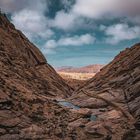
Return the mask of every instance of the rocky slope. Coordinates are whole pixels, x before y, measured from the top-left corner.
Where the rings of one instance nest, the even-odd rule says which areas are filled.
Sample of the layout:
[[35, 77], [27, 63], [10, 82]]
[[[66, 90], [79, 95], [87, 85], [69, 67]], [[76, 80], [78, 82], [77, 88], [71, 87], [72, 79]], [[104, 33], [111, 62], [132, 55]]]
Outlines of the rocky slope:
[[[42, 93], [41, 92], [45, 89], [49, 89], [46, 91], [46, 95], [55, 96], [59, 96], [66, 97], [70, 95], [70, 92], [68, 92], [72, 89], [67, 85], [65, 83], [62, 79], [55, 71], [47, 62], [46, 60], [39, 50], [19, 31], [14, 29], [16, 28], [10, 23], [9, 22], [5, 16], [0, 16], [0, 46], [1, 72], [2, 72], [1, 76], [6, 76], [7, 73], [7, 78], [8, 80], [12, 79], [9, 82], [9, 84], [14, 85], [14, 82], [16, 82], [15, 76], [22, 75], [18, 78], [25, 79], [27, 80], [19, 80], [18, 83], [19, 84], [25, 89], [30, 89], [33, 93], [33, 91]], [[28, 85], [28, 82], [33, 82], [32, 86], [35, 86], [30, 88], [30, 86]], [[3, 67], [7, 67], [7, 69], [5, 68]], [[13, 74], [16, 73], [17, 75]]]
[[46, 60], [39, 50], [19, 31], [15, 29], [14, 25], [10, 23], [5, 15], [0, 13], [0, 140], [9, 140], [34, 139], [32, 140], [41, 139], [62, 139], [66, 131], [66, 124], [69, 112], [64, 109], [51, 99], [54, 98], [65, 98], [70, 96], [72, 91], [73, 91], [71, 87], [66, 84], [63, 80], [47, 62]]
[[75, 95], [70, 98], [70, 102], [71, 101], [78, 106], [91, 109], [93, 114], [96, 115], [99, 121], [98, 125], [94, 125], [96, 123], [84, 124], [90, 130], [92, 134], [96, 133], [100, 134], [100, 140], [105, 136], [109, 135], [107, 139], [120, 140], [125, 140], [132, 139], [130, 140], [140, 139], [140, 102], [140, 44], [136, 44], [136, 45], [121, 52], [113, 61], [103, 68], [102, 68], [100, 72], [95, 75], [96, 76], [85, 83], [85, 84], [76, 91], [75, 90]]

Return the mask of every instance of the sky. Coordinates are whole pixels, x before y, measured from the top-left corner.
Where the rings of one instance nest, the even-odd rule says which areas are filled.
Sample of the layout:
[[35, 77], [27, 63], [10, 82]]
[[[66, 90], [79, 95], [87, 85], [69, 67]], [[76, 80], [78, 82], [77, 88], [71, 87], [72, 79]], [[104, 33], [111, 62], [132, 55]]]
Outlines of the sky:
[[80, 67], [92, 64], [106, 64], [110, 62], [118, 53], [128, 47], [130, 47], [134, 44], [139, 42], [140, 38], [140, 0], [0, 0], [0, 7], [2, 11], [8, 14], [9, 18], [16, 28], [21, 30], [29, 39], [32, 42], [40, 49], [45, 56], [48, 62], [55, 67], [68, 66]]

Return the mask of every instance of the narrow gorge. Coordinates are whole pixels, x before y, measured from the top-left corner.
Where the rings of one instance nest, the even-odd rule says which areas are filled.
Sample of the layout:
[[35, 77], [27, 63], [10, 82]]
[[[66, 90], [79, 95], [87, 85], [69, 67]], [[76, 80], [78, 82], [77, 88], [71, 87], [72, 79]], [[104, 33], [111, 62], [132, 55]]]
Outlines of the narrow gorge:
[[32, 43], [27, 38], [21, 31], [17, 30], [13, 24], [9, 21], [5, 14], [0, 13], [0, 140], [139, 140], [140, 138], [140, 45], [139, 43], [131, 47], [126, 49], [116, 56], [112, 62], [105, 66], [92, 78], [84, 82], [76, 89], [70, 85], [67, 84], [64, 79], [60, 77], [50, 64], [49, 65], [46, 59], [37, 47]]

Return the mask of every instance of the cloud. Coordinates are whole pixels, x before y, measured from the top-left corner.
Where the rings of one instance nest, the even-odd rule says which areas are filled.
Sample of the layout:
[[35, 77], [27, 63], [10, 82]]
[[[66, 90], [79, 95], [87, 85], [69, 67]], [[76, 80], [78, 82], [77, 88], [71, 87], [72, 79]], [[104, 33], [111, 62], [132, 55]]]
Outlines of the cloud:
[[[138, 37], [135, 36], [139, 35], [139, 29], [140, 21], [139, 23], [140, 15], [139, 17], [140, 11], [140, 0], [101, 0], [60, 0], [61, 4], [63, 4], [64, 9], [55, 13], [55, 17], [51, 19], [46, 16], [46, 12], [49, 10], [48, 2], [51, 2], [51, 0], [21, 0], [23, 1], [15, 0], [1, 0], [0, 3], [1, 7], [6, 11], [12, 12], [12, 21], [18, 29], [24, 32], [25, 35], [34, 42], [35, 40], [39, 39], [48, 40], [46, 46], [49, 46], [51, 48], [58, 46], [76, 46], [88, 43], [91, 41], [93, 43], [95, 40], [95, 38], [89, 34], [78, 36], [69, 37], [61, 38], [57, 41], [53, 41], [53, 37], [57, 31], [54, 32], [56, 28], [63, 30], [67, 32], [75, 31], [77, 29], [86, 29], [85, 31], [89, 32], [89, 29], [96, 30], [95, 32], [99, 30], [99, 29], [105, 32], [106, 37], [107, 36], [106, 43], [116, 44], [123, 40], [128, 40], [133, 39]], [[116, 17], [120, 19], [125, 18], [126, 20], [124, 24], [118, 24], [107, 27], [102, 25], [98, 30], [96, 24], [100, 22], [100, 20], [104, 20], [113, 18]], [[133, 27], [128, 27], [128, 23], [132, 21]]]
[[65, 10], [68, 11], [70, 10], [75, 1], [76, 0], [61, 0], [62, 5], [63, 5]]
[[57, 47], [60, 46], [81, 46], [93, 44], [95, 41], [96, 40], [95, 37], [89, 34], [85, 34], [80, 36], [77, 35], [72, 37], [68, 37], [60, 38], [60, 39], [56, 41], [57, 40], [48, 40], [43, 47], [43, 50], [47, 50], [44, 52], [48, 53], [53, 52], [52, 50]]
[[108, 12], [110, 6], [113, 0], [99, 0], [97, 1], [93, 0], [95, 1], [89, 0], [84, 1], [86, 0], [77, 0], [76, 3], [73, 8], [74, 13], [81, 16], [92, 18], [98, 18], [104, 14], [106, 12]]
[[52, 49], [56, 47], [57, 46], [57, 42], [54, 40], [51, 40], [47, 41], [45, 45], [43, 46], [48, 49]]
[[85, 45], [92, 44], [95, 42], [95, 37], [90, 35], [91, 34], [83, 34], [85, 35], [71, 37], [63, 38], [61, 38], [58, 42], [57, 41], [58, 45], [63, 46], [81, 46]]
[[18, 11], [24, 8], [28, 5], [28, 1], [26, 0], [18, 1], [20, 0], [0, 0], [0, 9], [1, 7], [2, 11], [7, 12], [13, 12]]
[[57, 11], [55, 18], [51, 20], [48, 21], [50, 25], [50, 27], [51, 27], [55, 28], [60, 29], [67, 32], [70, 31], [74, 31], [81, 28], [86, 29], [90, 29], [88, 28], [92, 29], [97, 25], [93, 24], [94, 22], [89, 19], [75, 15], [75, 13], [71, 12], [68, 13], [63, 10], [58, 12]]
[[[52, 26], [53, 26], [60, 29], [67, 30], [78, 28], [78, 25], [83, 24], [87, 23], [86, 22], [85, 18], [89, 18], [93, 20], [108, 19], [118, 18], [122, 18], [126, 17], [131, 19], [132, 17], [137, 16], [140, 14], [140, 1], [138, 0], [116, 0], [76, 0], [75, 3], [76, 4], [71, 5], [71, 9], [67, 12], [65, 11], [61, 11], [57, 12], [55, 17], [52, 21]], [[63, 0], [63, 2], [66, 6], [69, 5], [70, 5], [68, 0]], [[139, 21], [140, 20], [135, 18], [135, 21]], [[83, 22], [80, 22], [81, 21]]]
[[125, 18], [124, 21], [128, 23], [128, 22], [133, 24], [138, 25], [140, 26], [140, 16], [138, 15], [139, 16], [134, 16]]
[[3, 10], [1, 11], [8, 12], [12, 13], [20, 11], [24, 9], [28, 9], [32, 10], [41, 11], [45, 9], [46, 9], [48, 1], [49, 0], [39, 0], [41, 1], [35, 0], [0, 0], [0, 8]]
[[[44, 0], [39, 1], [35, 0], [35, 1], [32, 0], [30, 0], [30, 4], [29, 2], [25, 9], [23, 9], [18, 12], [14, 12], [11, 17], [12, 21], [16, 27], [17, 28], [21, 30], [27, 37], [33, 41], [35, 39], [39, 37], [45, 39], [46, 39], [54, 35], [54, 32], [49, 28], [48, 24], [47, 19], [44, 14], [44, 13], [46, 9], [46, 4]], [[31, 1], [32, 1], [32, 5], [31, 3]]]
[[50, 20], [52, 28], [53, 27], [55, 27], [60, 29], [67, 30], [71, 29], [75, 23], [76, 16], [74, 14], [70, 13], [65, 13], [64, 11], [61, 11], [57, 12], [57, 13], [54, 19], [52, 20]]
[[108, 15], [117, 16], [117, 15], [122, 16], [138, 15], [140, 12], [140, 8], [139, 10], [140, 5], [140, 1], [138, 0], [120, 0], [76, 0], [76, 4], [74, 5], [73, 9], [72, 9], [75, 14], [91, 18], [97, 19], [105, 17], [109, 18], [108, 17]]
[[55, 50], [53, 50], [57, 47], [57, 43], [56, 40], [50, 39], [52, 40], [49, 40], [43, 45], [41, 51], [42, 49], [42, 51], [45, 55], [48, 54], [54, 54], [55, 52]]
[[104, 30], [106, 35], [107, 35], [106, 42], [110, 44], [116, 44], [122, 41], [126, 40], [130, 40], [139, 38], [140, 34], [140, 27], [138, 26], [129, 27], [127, 24], [117, 24], [107, 27], [101, 26], [101, 29]]
[[52, 36], [54, 34], [52, 30], [50, 29], [48, 29], [47, 22], [47, 20], [45, 16], [41, 13], [37, 11], [25, 10], [27, 9], [23, 10], [19, 12], [12, 15], [12, 21], [16, 27], [17, 28], [23, 31], [25, 35], [26, 35], [31, 39], [33, 39], [37, 37], [47, 38]]

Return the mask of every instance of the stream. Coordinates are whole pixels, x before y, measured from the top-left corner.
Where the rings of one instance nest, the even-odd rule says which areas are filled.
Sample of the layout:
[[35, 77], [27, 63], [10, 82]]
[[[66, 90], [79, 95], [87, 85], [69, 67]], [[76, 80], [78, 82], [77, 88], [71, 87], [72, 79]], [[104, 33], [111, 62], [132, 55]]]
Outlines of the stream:
[[[58, 101], [58, 105], [59, 103], [60, 105], [68, 108], [77, 110], [82, 109], [80, 107], [73, 104], [69, 102], [65, 101]], [[95, 115], [91, 115], [86, 119], [90, 119], [90, 121], [96, 121], [97, 120], [97, 116]]]
[[59, 104], [66, 107], [77, 110], [81, 108], [69, 102], [65, 101], [58, 101]]

